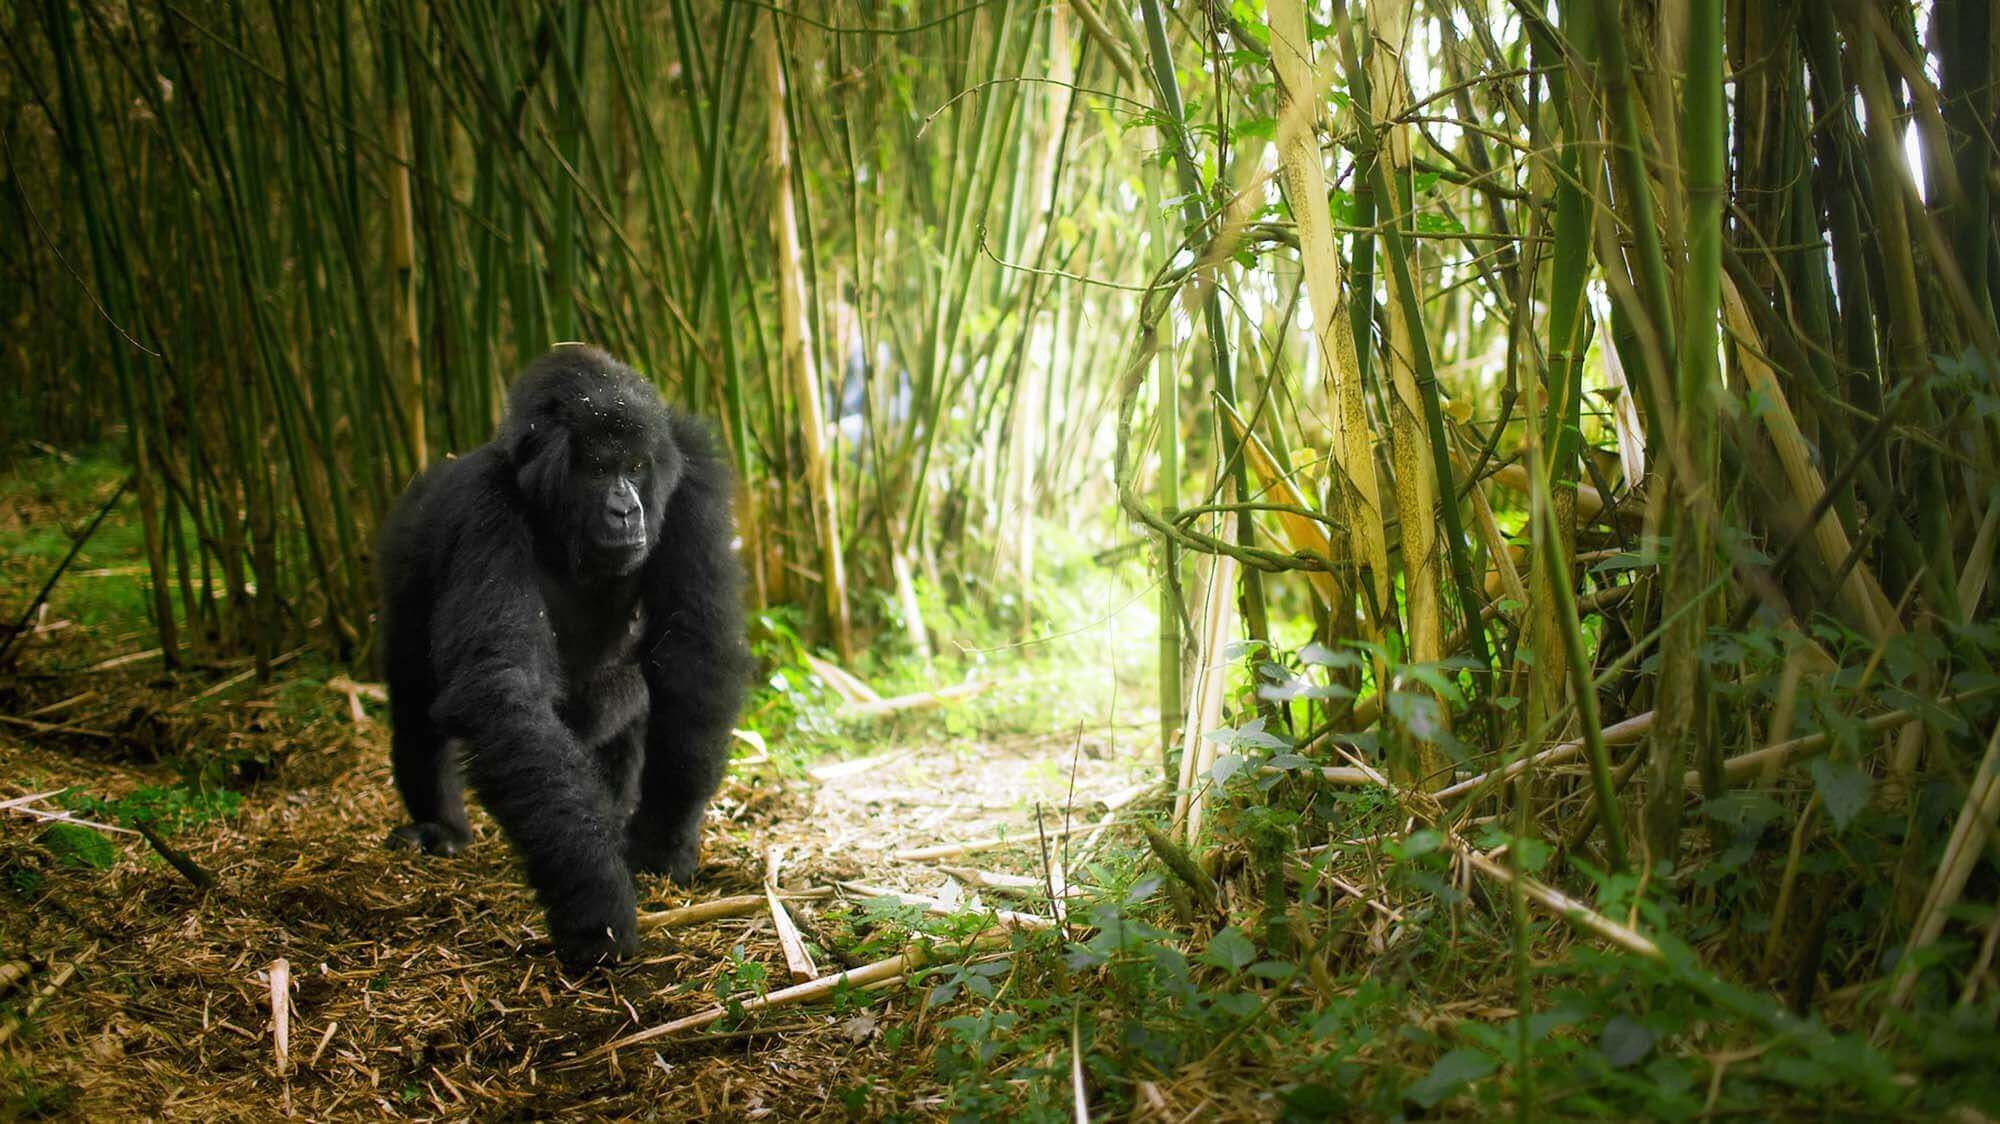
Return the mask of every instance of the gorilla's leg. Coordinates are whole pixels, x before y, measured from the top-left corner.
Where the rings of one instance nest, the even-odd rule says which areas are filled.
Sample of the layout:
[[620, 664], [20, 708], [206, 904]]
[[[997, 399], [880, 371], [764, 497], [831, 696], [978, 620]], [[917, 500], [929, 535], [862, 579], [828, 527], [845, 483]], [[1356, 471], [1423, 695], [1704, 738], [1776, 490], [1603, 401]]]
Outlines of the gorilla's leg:
[[637, 664], [619, 661], [600, 670], [591, 680], [587, 690], [565, 710], [564, 718], [582, 745], [594, 755], [606, 791], [620, 824], [633, 812], [637, 800], [639, 771], [643, 757], [649, 692]]
[[483, 803], [517, 851], [542, 905], [558, 952], [567, 965], [579, 966], [636, 953], [635, 898], [630, 871], [617, 842], [618, 823], [593, 758], [555, 711], [554, 688], [513, 662], [492, 662], [464, 667], [437, 705], [438, 714], [471, 742], [467, 774]]
[[645, 748], [646, 723], [642, 719], [628, 724], [625, 728], [594, 748], [594, 753], [612, 808], [622, 822], [633, 814], [639, 798], [639, 783]]
[[405, 682], [400, 685], [391, 680], [392, 764], [395, 780], [412, 821], [391, 831], [387, 843], [390, 847], [413, 847], [432, 854], [451, 855], [463, 848], [472, 839], [462, 797], [462, 784], [453, 748], [429, 716], [430, 694], [417, 683]]
[[648, 659], [647, 678], [652, 697], [638, 807], [628, 825], [626, 854], [634, 870], [667, 874], [678, 884], [690, 883], [698, 866], [701, 824], [708, 802], [718, 787], [728, 759], [730, 733], [740, 692], [740, 665], [724, 653], [695, 649], [677, 652], [669, 645]]

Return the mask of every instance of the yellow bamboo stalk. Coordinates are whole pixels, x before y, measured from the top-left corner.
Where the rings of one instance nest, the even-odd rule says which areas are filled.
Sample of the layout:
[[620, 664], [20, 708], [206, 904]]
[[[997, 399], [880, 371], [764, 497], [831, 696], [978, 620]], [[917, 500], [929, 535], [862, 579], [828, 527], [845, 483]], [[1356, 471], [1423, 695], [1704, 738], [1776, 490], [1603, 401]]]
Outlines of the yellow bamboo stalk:
[[2000, 725], [1996, 725], [1926, 896], [1898, 966], [1897, 975], [1887, 1001], [1887, 1007], [1875, 1031], [1878, 1040], [1887, 1029], [1891, 1012], [1906, 1003], [1918, 980], [1918, 972], [1908, 966], [1913, 955], [1937, 941], [1952, 908], [1959, 901], [1968, 878], [1984, 852], [1996, 817], [2000, 815]]
[[410, 111], [405, 84], [398, 83], [387, 123], [390, 144], [388, 249], [392, 274], [392, 372], [403, 407], [413, 463], [419, 467], [427, 463], [427, 440], [414, 267], [414, 234], [410, 168]]
[[1174, 820], [1185, 825], [1184, 835], [1191, 847], [1198, 841], [1206, 789], [1201, 780], [1213, 765], [1215, 743], [1204, 736], [1221, 724], [1224, 685], [1228, 668], [1221, 652], [1234, 633], [1237, 562], [1231, 556], [1217, 555], [1210, 569], [1203, 606], [1203, 623], [1192, 685], [1185, 695], [1192, 703], [1183, 730], [1180, 772]]
[[1368, 569], [1373, 608], [1389, 604], [1390, 584], [1380, 498], [1354, 340], [1326, 199], [1327, 189], [1315, 125], [1324, 84], [1310, 57], [1304, 9], [1300, 0], [1271, 0], [1267, 7], [1272, 61], [1278, 88], [1277, 146], [1281, 179], [1297, 222], [1306, 289], [1312, 313], [1315, 352], [1328, 378], [1333, 400], [1333, 514], [1350, 530], [1357, 562]]
[[[1218, 409], [1236, 432], [1248, 464], [1258, 478], [1263, 490], [1277, 502], [1309, 510], [1315, 507], [1292, 476], [1284, 471], [1270, 451], [1250, 429], [1238, 411], [1217, 395], [1214, 400]], [[1325, 524], [1303, 515], [1282, 511], [1276, 514], [1287, 545], [1295, 552], [1303, 552], [1331, 559], [1333, 546]], [[1305, 571], [1307, 579], [1322, 603], [1330, 607], [1336, 603], [1337, 586], [1332, 574], [1322, 571]]]
[[838, 502], [825, 443], [825, 425], [806, 306], [806, 291], [791, 172], [791, 149], [786, 116], [786, 89], [778, 42], [780, 13], [772, 11], [758, 38], [767, 94], [767, 146], [771, 166], [781, 334], [780, 361], [792, 385], [821, 555], [824, 602], [835, 650], [845, 663], [854, 655], [838, 515]]
[[[1809, 446], [1770, 365], [1765, 361], [1758, 336], [1735, 283], [1725, 274], [1722, 279], [1724, 316], [1744, 380], [1759, 402], [1756, 412], [1768, 432], [1799, 511], [1808, 513], [1826, 492], [1824, 478], [1812, 462]], [[1838, 590], [1840, 602], [1852, 620], [1876, 643], [1903, 631], [1891, 605], [1864, 559], [1847, 564], [1852, 551], [1851, 540], [1836, 511], [1829, 507], [1810, 531], [1810, 540], [1828, 574], [1838, 574], [1847, 566], [1847, 576]]]
[[[1409, 304], [1391, 299], [1384, 307], [1391, 391], [1389, 409], [1390, 439], [1404, 573], [1405, 613], [1411, 659], [1428, 663], [1442, 658], [1444, 637], [1440, 581], [1441, 573], [1432, 452], [1424, 422], [1423, 401], [1417, 385]], [[1378, 147], [1390, 196], [1382, 201], [1388, 221], [1408, 228], [1413, 202], [1408, 190], [1412, 159], [1407, 125], [1394, 123], [1405, 111], [1411, 99], [1402, 61], [1408, 38], [1408, 3], [1393, 1], [1369, 6], [1369, 26], [1373, 44], [1368, 63], [1372, 121], [1385, 123]], [[1417, 768], [1419, 776], [1441, 776], [1444, 765], [1441, 748], [1426, 741]], [[1422, 279], [1415, 239], [1404, 239], [1410, 258], [1408, 269], [1414, 286]]]

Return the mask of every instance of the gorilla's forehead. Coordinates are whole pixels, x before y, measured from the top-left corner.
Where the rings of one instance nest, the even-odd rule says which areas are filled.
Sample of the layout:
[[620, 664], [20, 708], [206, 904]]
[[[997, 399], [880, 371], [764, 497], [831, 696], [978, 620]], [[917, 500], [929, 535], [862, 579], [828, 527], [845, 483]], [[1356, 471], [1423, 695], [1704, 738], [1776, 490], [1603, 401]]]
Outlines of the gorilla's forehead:
[[558, 347], [532, 363], [516, 382], [510, 394], [510, 411], [502, 431], [524, 436], [556, 427], [566, 432], [584, 457], [622, 456], [662, 442], [670, 428], [670, 415], [656, 388], [636, 371], [597, 349], [579, 346]]
[[549, 388], [559, 418], [575, 437], [594, 447], [639, 447], [652, 441], [665, 423], [665, 409], [655, 388], [635, 376], [617, 377], [594, 372], [582, 372], [565, 386]]

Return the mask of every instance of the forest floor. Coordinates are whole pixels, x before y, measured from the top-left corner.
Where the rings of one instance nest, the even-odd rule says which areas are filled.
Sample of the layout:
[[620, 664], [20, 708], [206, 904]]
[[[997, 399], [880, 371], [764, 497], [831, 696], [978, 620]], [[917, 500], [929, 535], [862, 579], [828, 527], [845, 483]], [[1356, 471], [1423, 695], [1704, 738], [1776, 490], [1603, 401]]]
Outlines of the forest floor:
[[[68, 574], [0, 684], [0, 1119], [543, 1118], [936, 1117], [948, 1110], [949, 1088], [931, 1061], [943, 1021], [924, 1003], [929, 981], [917, 971], [813, 1003], [728, 1017], [609, 1052], [606, 1043], [792, 983], [768, 905], [738, 902], [729, 917], [649, 929], [638, 961], [573, 976], [560, 970], [508, 847], [474, 804], [475, 845], [449, 860], [384, 849], [383, 836], [402, 816], [390, 779], [383, 709], [309, 653], [260, 685], [241, 662], [168, 674], [148, 646], [132, 542], [110, 523]], [[870, 886], [937, 902], [957, 937], [992, 924], [993, 908], [1039, 909], [979, 887], [986, 874], [1044, 879], [1044, 843], [1060, 856], [1156, 775], [1150, 725], [1065, 722], [1068, 728], [995, 733], [935, 713], [906, 727], [869, 726], [860, 756], [804, 768], [795, 755], [739, 751], [707, 824], [703, 869], [686, 893], [655, 879], [641, 885], [642, 911], [762, 894], [770, 875], [823, 975], [897, 956], [917, 922]], [[102, 474], [83, 488], [61, 481], [0, 506], [0, 605], [23, 606], [115, 478]], [[282, 959], [291, 977], [281, 1060], [270, 975]], [[986, 840], [989, 845], [956, 855], [912, 859], [914, 848]], [[184, 873], [126, 824], [145, 823], [191, 870]], [[48, 817], [68, 815], [109, 829], [64, 827]]]
[[[15, 813], [0, 832], [0, 869], [38, 872], [32, 894], [9, 893], [0, 909], [0, 950], [32, 966], [26, 993], [48, 997], [0, 1061], [22, 1084], [14, 1110], [44, 1107], [87, 1118], [324, 1119], [354, 1116], [477, 1117], [788, 1118], [899, 1111], [925, 1118], [941, 1105], [920, 987], [906, 980], [880, 990], [657, 1039], [577, 1064], [579, 1057], [612, 1040], [714, 1007], [720, 990], [790, 983], [769, 910], [647, 932], [638, 962], [568, 976], [550, 954], [540, 917], [503, 840], [476, 813], [477, 843], [451, 860], [387, 851], [380, 843], [400, 814], [388, 773], [384, 727], [325, 721], [297, 732], [269, 778], [254, 784], [235, 815], [176, 831], [169, 846], [216, 878], [202, 891], [129, 834], [108, 869], [51, 860], [32, 820]], [[700, 882], [685, 894], [655, 880], [642, 887], [642, 909], [662, 909], [761, 892], [774, 849], [781, 892], [807, 894], [845, 882], [874, 883], [977, 910], [968, 867], [1035, 877], [1041, 866], [1033, 804], [1091, 820], [1146, 776], [1144, 761], [1099, 737], [1066, 735], [914, 746], [788, 780], [759, 765], [734, 768], [712, 812]], [[4, 800], [66, 787], [116, 800], [177, 783], [166, 766], [142, 767], [7, 732]], [[858, 890], [786, 903], [826, 973], [894, 954], [894, 948], [854, 956]], [[289, 1065], [280, 1070], [267, 969], [279, 957], [290, 964]], [[1018, 843], [972, 855], [903, 862], [898, 851], [1006, 833]]]

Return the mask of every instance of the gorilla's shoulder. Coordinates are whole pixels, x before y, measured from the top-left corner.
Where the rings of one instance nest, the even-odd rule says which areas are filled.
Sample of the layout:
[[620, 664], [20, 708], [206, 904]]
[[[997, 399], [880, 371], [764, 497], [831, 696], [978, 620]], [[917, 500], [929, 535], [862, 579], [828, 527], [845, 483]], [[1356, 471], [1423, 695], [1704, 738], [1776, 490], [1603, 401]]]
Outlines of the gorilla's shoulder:
[[453, 539], [460, 524], [482, 512], [505, 507], [507, 473], [505, 455], [491, 442], [464, 455], [437, 462], [418, 474], [398, 499], [385, 522], [382, 533], [388, 541], [416, 538], [434, 541]]
[[705, 419], [675, 407], [670, 407], [667, 415], [669, 431], [674, 444], [686, 460], [691, 469], [705, 476], [710, 476], [719, 471], [726, 471], [726, 463], [721, 443], [714, 426]]

